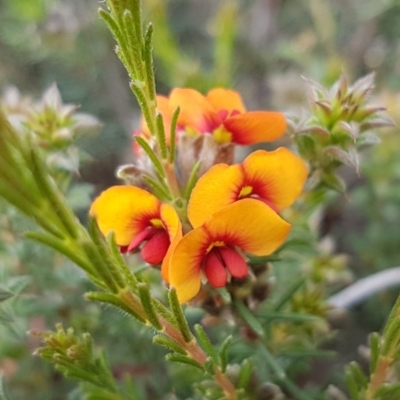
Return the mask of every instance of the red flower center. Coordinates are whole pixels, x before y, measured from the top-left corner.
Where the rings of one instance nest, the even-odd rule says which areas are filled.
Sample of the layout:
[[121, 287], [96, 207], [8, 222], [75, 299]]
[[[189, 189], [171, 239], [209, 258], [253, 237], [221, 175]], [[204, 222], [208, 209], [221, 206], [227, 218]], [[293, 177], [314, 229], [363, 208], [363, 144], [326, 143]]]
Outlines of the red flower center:
[[161, 263], [164, 259], [170, 245], [170, 241], [168, 233], [163, 229], [156, 228], [152, 226], [148, 226], [135, 237], [128, 246], [121, 248], [121, 252], [132, 252], [136, 251], [141, 246], [141, 255], [144, 261], [152, 265], [156, 265]]
[[204, 259], [203, 270], [205, 275], [212, 286], [216, 288], [223, 287], [226, 285], [228, 278], [228, 272], [235, 278], [241, 279], [247, 276], [248, 272], [247, 264], [243, 257], [230, 247], [223, 246], [221, 247], [213, 247], [211, 251], [206, 256]]
[[235, 109], [236, 110], [229, 111], [226, 109], [222, 109], [218, 111], [218, 116], [221, 118], [222, 122], [226, 120], [227, 118], [232, 117], [236, 115], [242, 114], [241, 113], [240, 111]]

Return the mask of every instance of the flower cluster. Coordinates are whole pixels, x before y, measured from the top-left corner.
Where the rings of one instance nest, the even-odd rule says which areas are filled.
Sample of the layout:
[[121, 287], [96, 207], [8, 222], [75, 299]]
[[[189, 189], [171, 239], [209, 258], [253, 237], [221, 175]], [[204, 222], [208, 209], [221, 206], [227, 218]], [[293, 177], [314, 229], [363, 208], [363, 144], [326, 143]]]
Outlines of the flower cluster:
[[[148, 191], [135, 186], [114, 186], [103, 192], [94, 202], [89, 213], [96, 217], [100, 230], [106, 235], [113, 231], [117, 244], [123, 253], [139, 251], [144, 261], [151, 265], [161, 265], [163, 279], [176, 289], [181, 304], [190, 300], [199, 292], [204, 278], [212, 288], [223, 288], [230, 280], [241, 280], [250, 273], [246, 255], [266, 256], [278, 249], [285, 240], [292, 226], [278, 214], [282, 210], [292, 205], [303, 189], [308, 173], [305, 163], [296, 155], [285, 148], [279, 148], [273, 151], [258, 150], [252, 153], [240, 164], [233, 164], [233, 157], [227, 157], [224, 162], [212, 162], [198, 179], [187, 199], [183, 212], [175, 210], [176, 199], [167, 204]], [[212, 140], [218, 152], [223, 146], [245, 145], [274, 140], [283, 135], [286, 129], [285, 119], [282, 113], [261, 111], [247, 112], [239, 94], [233, 91], [218, 88], [210, 91], [205, 97], [193, 89], [174, 89], [169, 97], [157, 96], [158, 108], [164, 118], [167, 143], [172, 136], [169, 130], [175, 107], [181, 108], [177, 123], [177, 153], [185, 155], [186, 144], [185, 138], [192, 137], [202, 141]], [[151, 144], [154, 137], [143, 120], [140, 134]], [[204, 161], [200, 152], [193, 150], [194, 160]], [[182, 182], [181, 172], [181, 185], [186, 186], [188, 182]]]

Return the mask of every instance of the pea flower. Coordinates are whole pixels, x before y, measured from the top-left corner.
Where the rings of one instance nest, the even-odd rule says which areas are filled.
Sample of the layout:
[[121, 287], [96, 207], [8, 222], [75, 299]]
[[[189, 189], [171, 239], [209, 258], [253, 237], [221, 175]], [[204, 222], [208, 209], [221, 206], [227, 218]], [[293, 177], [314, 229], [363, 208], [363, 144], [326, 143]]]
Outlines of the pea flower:
[[168, 204], [162, 203], [152, 194], [142, 189], [132, 186], [113, 186], [103, 192], [100, 196], [96, 198], [91, 207], [89, 213], [96, 218], [101, 232], [106, 235], [113, 231], [117, 245], [121, 247], [121, 252], [132, 252], [141, 248], [141, 256], [148, 263], [152, 265], [162, 264], [162, 272], [164, 276], [173, 249], [182, 236], [181, 222], [174, 208]]
[[214, 214], [200, 226], [191, 231], [180, 240], [172, 254], [169, 265], [168, 276], [169, 283], [176, 288], [179, 299], [181, 303], [188, 301], [194, 297], [200, 289], [202, 276], [203, 273], [210, 284], [216, 288], [225, 286], [230, 275], [235, 278], [244, 278], [248, 273], [248, 267], [241, 251], [259, 256], [269, 255], [279, 247], [285, 240], [290, 230], [290, 224], [281, 219], [278, 214], [262, 202], [255, 199], [248, 198], [230, 204]]
[[252, 153], [240, 164], [231, 165], [223, 164], [218, 164], [214, 166], [204, 175], [200, 178], [192, 192], [188, 208], [188, 217], [194, 228], [200, 226], [217, 211], [238, 200], [246, 198], [252, 198], [262, 201], [277, 212], [290, 206], [301, 193], [308, 174], [307, 168], [303, 160], [285, 148], [280, 148], [270, 152], [259, 150]]
[[[233, 143], [240, 145], [248, 145], [261, 142], [274, 141], [283, 135], [286, 130], [286, 121], [283, 113], [268, 111], [255, 111], [247, 112], [240, 95], [236, 91], [219, 88], [213, 89], [205, 96], [193, 89], [185, 88], [174, 88], [168, 97], [157, 95], [157, 105], [164, 118], [167, 141], [169, 140], [169, 130], [173, 112], [176, 107], [180, 107], [180, 112], [177, 123], [177, 128], [193, 134], [211, 134], [218, 144]], [[141, 129], [145, 136], [149, 136], [149, 130], [143, 119]]]

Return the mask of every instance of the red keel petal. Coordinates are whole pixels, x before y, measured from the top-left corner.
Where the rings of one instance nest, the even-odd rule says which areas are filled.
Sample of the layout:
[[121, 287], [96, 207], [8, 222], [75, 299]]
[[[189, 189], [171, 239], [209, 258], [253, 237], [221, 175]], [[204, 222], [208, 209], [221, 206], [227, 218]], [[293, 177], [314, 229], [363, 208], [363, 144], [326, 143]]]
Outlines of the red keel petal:
[[161, 263], [165, 257], [170, 244], [170, 240], [167, 231], [159, 229], [147, 242], [143, 247], [141, 251], [141, 255], [144, 260], [148, 263], [152, 265], [156, 265]]
[[135, 237], [127, 247], [126, 252], [131, 252], [135, 250], [142, 242], [149, 239], [156, 233], [158, 229], [154, 227], [148, 226], [142, 231], [137, 235]]
[[248, 275], [248, 269], [247, 264], [243, 257], [234, 250], [228, 247], [222, 247], [218, 249], [218, 250], [224, 264], [234, 278], [241, 279]]
[[214, 248], [205, 258], [204, 263], [204, 272], [209, 282], [213, 287], [217, 288], [224, 287], [226, 284], [228, 276], [227, 277], [227, 272], [217, 252]]

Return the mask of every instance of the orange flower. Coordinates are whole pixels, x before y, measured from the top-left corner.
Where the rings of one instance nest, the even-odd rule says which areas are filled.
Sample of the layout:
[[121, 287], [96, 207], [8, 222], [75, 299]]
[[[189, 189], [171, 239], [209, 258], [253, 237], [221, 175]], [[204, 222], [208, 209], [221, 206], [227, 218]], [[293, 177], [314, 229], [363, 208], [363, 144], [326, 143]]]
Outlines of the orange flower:
[[201, 226], [191, 231], [180, 240], [171, 256], [168, 274], [169, 283], [176, 288], [180, 302], [184, 303], [194, 297], [200, 290], [202, 273], [213, 287], [221, 287], [225, 286], [230, 276], [240, 279], [245, 277], [248, 273], [247, 264], [240, 250], [259, 256], [269, 255], [281, 245], [289, 233], [290, 225], [279, 217], [277, 213], [260, 201], [253, 199], [243, 199], [227, 206], [217, 212]]
[[162, 263], [162, 272], [165, 279], [168, 264], [172, 251], [182, 236], [181, 222], [174, 208], [167, 204], [160, 202], [155, 196], [144, 190], [133, 186], [113, 186], [102, 193], [93, 203], [90, 209], [90, 215], [96, 217], [101, 232], [105, 235], [113, 231], [117, 245], [121, 247], [121, 252], [130, 252], [141, 248], [141, 255], [144, 260], [153, 266]]
[[259, 111], [247, 112], [240, 96], [237, 92], [230, 90], [219, 88], [212, 89], [205, 97], [198, 92], [192, 89], [181, 89], [177, 88], [172, 91], [169, 98], [169, 103], [172, 108], [180, 105], [181, 111], [177, 124], [186, 130], [193, 130], [202, 133], [211, 133], [217, 143], [226, 143], [231, 142], [241, 145], [248, 145], [261, 142], [270, 141], [274, 141], [284, 134], [286, 130], [286, 120], [282, 113], [267, 111]]
[[285, 148], [280, 148], [271, 152], [260, 150], [254, 152], [247, 157], [242, 163], [229, 166], [225, 164], [218, 164], [214, 166], [200, 178], [192, 192], [188, 208], [188, 218], [194, 228], [201, 225], [216, 212], [235, 201], [246, 198], [252, 198], [260, 200], [268, 205], [275, 211], [279, 211], [290, 206], [301, 193], [308, 174], [307, 168], [303, 160]]
[[[230, 142], [241, 145], [248, 145], [261, 142], [275, 141], [286, 132], [286, 121], [283, 113], [268, 111], [257, 111], [247, 112], [240, 96], [237, 92], [221, 88], [216, 88], [212, 90], [205, 96], [193, 89], [183, 88], [176, 88], [171, 91], [169, 98], [162, 96], [157, 96], [157, 102], [158, 110], [163, 114], [165, 125], [167, 141], [170, 137], [170, 125], [173, 111], [179, 106], [180, 112], [177, 123], [178, 130], [184, 130], [189, 133], [212, 134], [216, 142], [221, 144]], [[142, 119], [142, 131], [147, 137], [150, 133], [147, 126]]]

